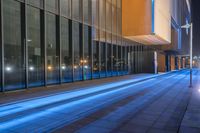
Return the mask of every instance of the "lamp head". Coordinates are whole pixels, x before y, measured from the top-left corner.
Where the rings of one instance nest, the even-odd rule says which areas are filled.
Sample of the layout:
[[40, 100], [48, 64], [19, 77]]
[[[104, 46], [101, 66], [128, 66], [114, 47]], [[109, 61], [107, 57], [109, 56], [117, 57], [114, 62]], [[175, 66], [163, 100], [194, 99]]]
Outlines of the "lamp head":
[[192, 26], [190, 24], [187, 24], [182, 26], [180, 27], [182, 28], [188, 29]]

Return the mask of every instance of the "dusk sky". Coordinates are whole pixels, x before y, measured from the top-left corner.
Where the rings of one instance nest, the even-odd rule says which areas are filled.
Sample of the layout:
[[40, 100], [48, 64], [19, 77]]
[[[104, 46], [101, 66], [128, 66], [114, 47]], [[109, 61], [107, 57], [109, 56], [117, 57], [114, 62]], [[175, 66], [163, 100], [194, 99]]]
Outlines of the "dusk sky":
[[194, 33], [194, 41], [193, 39], [194, 43], [193, 41], [194, 49], [194, 55], [196, 55], [200, 56], [200, 0], [192, 0], [193, 16], [194, 30], [193, 35]]

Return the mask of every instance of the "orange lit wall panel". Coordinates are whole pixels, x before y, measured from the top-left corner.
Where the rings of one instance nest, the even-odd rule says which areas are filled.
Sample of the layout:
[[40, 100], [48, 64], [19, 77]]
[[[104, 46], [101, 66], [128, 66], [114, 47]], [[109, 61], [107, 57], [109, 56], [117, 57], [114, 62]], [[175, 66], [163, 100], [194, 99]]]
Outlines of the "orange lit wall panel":
[[122, 0], [122, 33], [125, 38], [138, 42], [145, 44], [170, 44], [171, 42], [171, 16], [170, 12], [171, 0]]
[[152, 25], [151, 20], [152, 20], [151, 15], [151, 0], [122, 0], [122, 24], [123, 28], [122, 28], [124, 37], [125, 36], [132, 36], [143, 35], [147, 35], [150, 33], [151, 33], [152, 28], [151, 25]]

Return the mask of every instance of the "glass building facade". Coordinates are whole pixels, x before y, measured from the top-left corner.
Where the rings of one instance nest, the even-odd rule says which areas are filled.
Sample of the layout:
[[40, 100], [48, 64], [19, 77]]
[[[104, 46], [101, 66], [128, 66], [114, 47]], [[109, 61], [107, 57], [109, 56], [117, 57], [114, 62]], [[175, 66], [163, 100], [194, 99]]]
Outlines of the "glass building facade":
[[[41, 86], [46, 86], [54, 84], [59, 84], [71, 82], [88, 80], [115, 76], [119, 76], [134, 73], [145, 72], [146, 68], [142, 65], [145, 61], [145, 55], [148, 57], [145, 46], [127, 40], [122, 37], [122, 23], [121, 0], [0, 0], [1, 4], [1, 41], [0, 80], [1, 82], [0, 91], [6, 91], [36, 87]], [[152, 64], [151, 60], [147, 60]]]

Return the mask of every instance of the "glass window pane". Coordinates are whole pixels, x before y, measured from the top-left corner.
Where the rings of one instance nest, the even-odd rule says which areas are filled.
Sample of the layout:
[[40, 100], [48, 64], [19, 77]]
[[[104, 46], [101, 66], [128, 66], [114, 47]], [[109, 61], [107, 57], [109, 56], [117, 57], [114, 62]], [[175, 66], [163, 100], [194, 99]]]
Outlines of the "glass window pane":
[[99, 9], [98, 11], [99, 7], [98, 2], [100, 1], [97, 0], [92, 0], [92, 24], [93, 26], [98, 27], [99, 21], [98, 22], [99, 18]]
[[112, 76], [112, 70], [113, 68], [112, 61], [113, 63], [112, 58], [113, 60], [112, 51], [112, 44], [111, 43], [107, 43], [107, 75], [108, 77]]
[[118, 46], [118, 57], [117, 62], [118, 70], [118, 74], [121, 75], [123, 74], [122, 67], [123, 67], [122, 56], [122, 47], [120, 46]]
[[65, 16], [69, 18], [71, 17], [71, 0], [60, 0], [60, 1], [61, 15]]
[[43, 8], [43, 0], [27, 0], [27, 3], [37, 7]]
[[117, 4], [116, 0], [112, 0], [112, 32], [115, 36], [117, 33], [117, 11], [116, 8], [117, 10], [116, 5]]
[[81, 35], [80, 23], [79, 25], [79, 23], [74, 21], [72, 24], [72, 39], [74, 50], [74, 81], [76, 81], [83, 80], [83, 76], [82, 65], [83, 61], [82, 56], [82, 48], [81, 37], [80, 39]]
[[91, 24], [91, 20], [92, 6], [91, 0], [83, 0], [83, 13], [84, 23]]
[[79, 9], [81, 9], [81, 0], [72, 0], [72, 19], [76, 20], [81, 21], [81, 12], [83, 12]]
[[56, 31], [57, 33], [56, 24], [56, 15], [55, 15], [48, 13], [47, 12], [46, 19], [46, 33], [47, 41], [46, 39], [47, 57], [47, 84], [50, 84], [59, 83], [59, 48], [57, 44], [57, 40]]
[[[5, 77], [5, 90], [9, 90], [23, 88], [25, 87], [25, 81], [24, 54], [24, 46], [23, 44], [24, 40], [22, 40], [21, 23], [22, 23], [21, 18], [21, 10], [20, 2], [19, 2], [12, 0], [3, 0], [3, 11], [4, 35], [4, 57], [5, 71], [4, 69]], [[13, 49], [12, 53], [11, 49]]]
[[28, 6], [27, 11], [27, 37], [28, 55], [28, 63], [29, 87], [39, 86], [44, 85], [44, 64], [43, 51], [41, 41], [41, 34], [40, 15], [40, 11], [39, 9]]
[[100, 75], [102, 77], [106, 77], [106, 66], [107, 68], [106, 63], [106, 46], [105, 42], [100, 43], [101, 45], [100, 44], [101, 53], [100, 51], [101, 56], [101, 60], [100, 69], [101, 70]]
[[105, 19], [106, 13], [106, 8], [105, 7], [106, 3], [105, 2], [107, 1], [103, 0], [100, 0], [99, 2], [100, 6], [99, 4], [100, 8], [99, 6], [100, 12], [100, 29], [105, 31], [105, 27], [106, 17]]
[[45, 5], [46, 3], [46, 8], [49, 12], [50, 11], [54, 13], [58, 13], [58, 0], [46, 0]]
[[92, 30], [92, 41], [93, 55], [93, 78], [95, 79], [100, 77], [99, 72], [99, 57], [100, 59], [99, 54], [99, 50], [98, 35], [98, 30], [94, 28]]
[[83, 66], [84, 80], [92, 79], [91, 78], [91, 70], [92, 72], [91, 67], [91, 28], [87, 26], [84, 26], [84, 40], [83, 38], [84, 42], [84, 57], [83, 61], [84, 59]]
[[62, 82], [71, 82], [72, 80], [72, 70], [73, 72], [72, 65], [72, 44], [68, 41], [70, 40], [69, 37], [69, 20], [64, 18], [62, 18], [61, 21], [61, 61], [62, 77]]
[[118, 35], [122, 35], [122, 14], [121, 3], [122, 1], [121, 0], [117, 0], [117, 33]]
[[112, 1], [110, 0], [106, 0], [106, 31], [110, 33], [112, 32]]
[[118, 54], [117, 56], [118, 48], [116, 45], [113, 45], [113, 71], [112, 75], [115, 76], [117, 75], [118, 71], [118, 60], [117, 62], [118, 58]]

